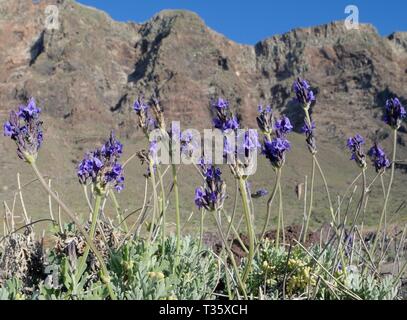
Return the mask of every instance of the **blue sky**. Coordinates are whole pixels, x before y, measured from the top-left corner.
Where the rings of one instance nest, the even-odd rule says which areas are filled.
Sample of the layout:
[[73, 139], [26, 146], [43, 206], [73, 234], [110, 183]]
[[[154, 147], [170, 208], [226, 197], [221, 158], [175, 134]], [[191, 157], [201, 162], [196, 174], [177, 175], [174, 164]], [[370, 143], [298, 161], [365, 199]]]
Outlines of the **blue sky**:
[[293, 0], [278, 1], [274, 0], [77, 0], [81, 3], [101, 9], [109, 13], [115, 20], [126, 21], [144, 22], [156, 13], [163, 9], [188, 9], [197, 13], [203, 18], [208, 26], [235, 41], [246, 44], [253, 44], [269, 36], [286, 32], [294, 28], [312, 26], [346, 18], [345, 9], [346, 5], [356, 5], [359, 10], [359, 21], [373, 23], [382, 35], [387, 35], [394, 31], [407, 31], [407, 0], [389, 0], [385, 1], [377, 0], [309, 0], [305, 1]]

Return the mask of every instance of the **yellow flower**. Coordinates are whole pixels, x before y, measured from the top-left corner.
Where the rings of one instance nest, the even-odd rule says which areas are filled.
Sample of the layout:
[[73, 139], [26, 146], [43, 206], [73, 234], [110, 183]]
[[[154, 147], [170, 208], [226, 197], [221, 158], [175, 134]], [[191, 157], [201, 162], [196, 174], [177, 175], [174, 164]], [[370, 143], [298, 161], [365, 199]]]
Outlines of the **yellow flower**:
[[269, 286], [274, 286], [277, 282], [275, 279], [271, 278], [266, 280], [266, 284]]
[[17, 293], [15, 297], [15, 300], [25, 300], [25, 295], [20, 293]]
[[307, 279], [311, 278], [310, 277], [310, 267], [305, 267], [303, 270], [304, 277]]
[[125, 261], [123, 264], [124, 269], [127, 271], [129, 271], [133, 269], [134, 263], [133, 261]]

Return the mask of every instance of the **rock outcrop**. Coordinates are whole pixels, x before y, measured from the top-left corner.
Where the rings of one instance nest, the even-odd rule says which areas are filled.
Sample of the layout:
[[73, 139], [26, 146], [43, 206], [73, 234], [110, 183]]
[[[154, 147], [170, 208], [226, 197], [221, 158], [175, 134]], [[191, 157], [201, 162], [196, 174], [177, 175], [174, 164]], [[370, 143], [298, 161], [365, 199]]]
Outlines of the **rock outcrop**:
[[[135, 117], [131, 108], [134, 100], [140, 93], [157, 95], [165, 109], [168, 119], [180, 120], [183, 127], [208, 128], [212, 125], [208, 100], [219, 95], [228, 98], [247, 126], [254, 126], [258, 103], [269, 104], [278, 112], [289, 115], [298, 130], [302, 125], [303, 114], [292, 101], [292, 81], [299, 76], [309, 79], [317, 94], [318, 101], [313, 111], [319, 141], [328, 145], [343, 147], [345, 136], [359, 132], [372, 140], [377, 139], [387, 145], [389, 132], [380, 120], [384, 103], [388, 97], [396, 95], [407, 105], [407, 32], [398, 32], [382, 38], [372, 25], [362, 25], [356, 30], [347, 30], [342, 21], [310, 28], [298, 29], [260, 41], [254, 46], [237, 44], [207, 27], [202, 19], [194, 13], [186, 11], [162, 11], [143, 24], [115, 22], [103, 12], [79, 4], [72, 0], [37, 1], [19, 0], [0, 0], [0, 121], [4, 121], [9, 111], [31, 96], [36, 97], [45, 114], [47, 136], [59, 137], [58, 143], [75, 161], [73, 145], [80, 149], [84, 143], [106, 136], [112, 127], [124, 138], [133, 139], [137, 136]], [[57, 30], [47, 30], [45, 9], [48, 4], [57, 5], [59, 13]], [[14, 148], [8, 140], [0, 139], [1, 164], [0, 170], [10, 168], [6, 163], [12, 159], [7, 153]], [[400, 159], [406, 158], [407, 129], [404, 123], [399, 139]], [[46, 155], [57, 159], [59, 154]], [[6, 176], [10, 170], [4, 170]]]

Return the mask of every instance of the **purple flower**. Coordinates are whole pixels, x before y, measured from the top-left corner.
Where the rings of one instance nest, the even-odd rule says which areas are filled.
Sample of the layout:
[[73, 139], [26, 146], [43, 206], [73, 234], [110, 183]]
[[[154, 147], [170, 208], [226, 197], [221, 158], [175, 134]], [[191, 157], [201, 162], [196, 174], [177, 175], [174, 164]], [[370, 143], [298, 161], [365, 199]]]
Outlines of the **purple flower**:
[[276, 134], [278, 137], [282, 137], [291, 132], [293, 128], [290, 121], [290, 119], [284, 116], [280, 118], [282, 119], [277, 120], [274, 127], [276, 132]]
[[405, 109], [402, 105], [398, 98], [394, 98], [392, 99], [388, 99], [386, 102], [384, 117], [383, 118], [386, 123], [396, 130], [400, 128], [402, 120], [406, 118], [407, 114]]
[[235, 135], [226, 135], [224, 138], [224, 156], [228, 161], [232, 161], [234, 166], [236, 159], [238, 164], [243, 166], [248, 164], [247, 162], [251, 160], [253, 153], [257, 152], [257, 149], [261, 147], [259, 140], [257, 131], [254, 129], [248, 129], [246, 130], [238, 130], [236, 138]]
[[205, 194], [205, 190], [201, 187], [197, 187], [195, 191], [195, 198], [194, 200], [196, 205], [200, 210], [203, 206], [204, 208], [205, 199], [204, 201]]
[[228, 101], [223, 99], [224, 98], [218, 98], [218, 100], [214, 101], [212, 104], [213, 107], [217, 109], [229, 109], [229, 103]]
[[236, 116], [231, 111], [229, 106], [229, 102], [221, 98], [220, 97], [217, 101], [212, 103], [212, 107], [215, 113], [215, 117], [213, 120], [214, 127], [222, 131], [231, 130], [237, 130], [239, 127], [239, 122]]
[[237, 149], [238, 155], [243, 155], [247, 157], [254, 152], [256, 152], [258, 148], [262, 147], [261, 146], [259, 142], [258, 134], [256, 130], [254, 129], [249, 129], [242, 132], [239, 132], [237, 138]]
[[224, 195], [216, 190], [217, 191], [213, 191], [209, 188], [199, 187], [195, 189], [195, 197], [194, 201], [196, 205], [199, 209], [204, 208], [209, 211], [214, 211], [219, 209], [223, 204], [224, 199]]
[[4, 123], [3, 127], [5, 136], [9, 137], [17, 144], [17, 155], [22, 159], [28, 162], [33, 162], [36, 158], [43, 141], [42, 122], [38, 119], [41, 112], [40, 108], [37, 109], [34, 98], [31, 98], [26, 106], [20, 106], [18, 112], [12, 111], [10, 113], [9, 120]]
[[366, 156], [364, 152], [362, 147], [365, 143], [365, 142], [364, 138], [359, 134], [357, 134], [353, 137], [348, 138], [347, 142], [347, 146], [351, 152], [351, 156], [350, 160], [355, 160], [355, 161], [359, 166], [363, 168], [366, 167]]
[[119, 193], [124, 187], [123, 181], [124, 183], [123, 169], [122, 165], [118, 163], [115, 163], [111, 168], [105, 175], [105, 179], [106, 183], [113, 183], [113, 184], [115, 188]]
[[296, 100], [305, 107], [309, 107], [309, 106], [312, 102], [316, 100], [315, 96], [310, 86], [307, 81], [300, 78], [299, 78], [294, 82], [293, 87], [293, 89], [296, 95]]
[[259, 104], [258, 111], [258, 115], [256, 119], [257, 121], [258, 126], [261, 131], [266, 134], [271, 134], [273, 129], [272, 122], [272, 110], [270, 106], [269, 105], [264, 108], [260, 105]]
[[204, 208], [209, 211], [213, 211], [217, 210], [223, 206], [223, 203], [226, 196], [225, 191], [226, 185], [221, 177], [222, 173], [220, 169], [214, 166], [209, 164], [203, 159], [200, 164], [202, 172], [204, 179], [204, 186], [196, 188], [195, 193], [195, 198], [194, 200], [196, 205], [199, 209]]
[[84, 158], [79, 164], [77, 173], [79, 180], [81, 184], [85, 184], [86, 183], [88, 179], [95, 179], [99, 173], [100, 170], [102, 169], [103, 165], [102, 161], [98, 158], [97, 153], [98, 152], [92, 152], [85, 154]]
[[223, 150], [225, 159], [228, 155], [235, 155], [236, 151], [236, 146], [234, 142], [235, 141], [231, 141], [233, 140], [231, 139], [235, 137], [226, 136], [225, 138], [224, 136], [224, 143]]
[[211, 160], [210, 162], [208, 159], [203, 156], [204, 157], [202, 157], [198, 160], [198, 164], [201, 169], [202, 169], [206, 168], [204, 167], [211, 164]]
[[267, 140], [265, 141], [262, 150], [262, 154], [266, 156], [266, 158], [270, 160], [272, 165], [276, 168], [280, 168], [284, 165], [286, 152], [287, 152], [291, 149], [291, 145], [289, 141], [287, 139], [278, 137], [276, 138], [275, 138], [271, 141]]
[[259, 105], [258, 108], [258, 112], [259, 114], [264, 113], [272, 113], [272, 109], [270, 105], [267, 105], [264, 109], [262, 105]]
[[239, 128], [239, 123], [238, 119], [234, 116], [232, 116], [232, 117], [228, 119], [228, 118], [223, 119], [222, 117], [218, 118], [214, 118], [213, 121], [214, 127], [222, 131], [233, 130], [235, 130]]
[[144, 100], [141, 96], [135, 102], [133, 107], [137, 114], [138, 118], [138, 126], [143, 130], [144, 134], [148, 136], [150, 132], [162, 126], [164, 129], [164, 120], [161, 108], [158, 104], [158, 101], [153, 99], [152, 104], [153, 104], [151, 108]]
[[203, 173], [205, 178], [207, 182], [218, 181], [222, 180], [221, 179], [222, 172], [221, 172], [220, 168], [214, 167], [215, 166], [211, 166], [207, 168], [206, 168]]
[[261, 189], [260, 189], [253, 193], [251, 195], [252, 198], [260, 198], [266, 196], [268, 194], [268, 190], [263, 188]]
[[150, 142], [149, 149], [149, 153], [152, 158], [155, 159], [156, 159], [158, 155], [159, 145], [157, 141], [158, 140], [153, 140], [151, 141]]
[[185, 130], [180, 136], [180, 152], [188, 157], [192, 157], [193, 154], [195, 150], [197, 150], [199, 146], [198, 143], [194, 137], [193, 133], [189, 130]]
[[25, 120], [28, 121], [31, 119], [33, 119], [38, 118], [40, 113], [41, 113], [41, 109], [36, 106], [35, 100], [34, 98], [30, 98], [27, 105], [25, 107], [24, 105], [19, 107], [19, 112], [17, 113], [20, 118]]
[[16, 136], [18, 132], [18, 128], [9, 121], [6, 121], [3, 126], [4, 130], [4, 135], [12, 138]]
[[106, 142], [101, 148], [101, 152], [104, 157], [115, 157], [119, 158], [122, 154], [123, 150], [123, 146], [115, 137], [113, 130], [110, 135], [110, 138]]
[[124, 187], [124, 179], [123, 168], [119, 161], [122, 154], [123, 146], [115, 137], [112, 131], [109, 138], [100, 148], [88, 153], [86, 153], [84, 159], [79, 163], [77, 173], [80, 183], [85, 185], [89, 181], [93, 183], [97, 192], [104, 193], [108, 187], [113, 186], [119, 193]]
[[368, 153], [375, 167], [377, 172], [379, 172], [389, 167], [390, 167], [390, 162], [386, 155], [384, 151], [379, 145], [375, 143], [375, 145], [370, 149]]
[[360, 148], [360, 146], [365, 144], [365, 140], [364, 139], [360, 134], [357, 134], [353, 137], [348, 138], [347, 143], [348, 148], [352, 151], [353, 150], [359, 148]]
[[133, 106], [133, 108], [137, 113], [146, 112], [149, 107], [147, 103], [145, 103], [144, 99], [141, 97], [139, 97], [135, 102]]

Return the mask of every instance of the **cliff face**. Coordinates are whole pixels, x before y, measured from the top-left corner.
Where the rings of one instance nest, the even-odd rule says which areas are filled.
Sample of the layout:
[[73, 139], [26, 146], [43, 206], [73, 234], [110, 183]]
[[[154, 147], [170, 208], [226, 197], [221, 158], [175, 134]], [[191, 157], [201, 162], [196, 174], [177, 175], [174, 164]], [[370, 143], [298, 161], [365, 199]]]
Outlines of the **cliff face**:
[[[169, 119], [180, 120], [183, 127], [210, 128], [211, 122], [208, 106], [210, 98], [220, 95], [228, 98], [238, 111], [246, 125], [255, 126], [255, 117], [258, 103], [270, 103], [276, 111], [289, 115], [299, 129], [303, 115], [292, 101], [292, 81], [299, 76], [308, 79], [316, 90], [318, 101], [313, 111], [319, 141], [328, 145], [344, 145], [343, 138], [357, 131], [372, 139], [387, 139], [388, 131], [379, 120], [386, 97], [397, 95], [407, 105], [407, 33], [401, 32], [382, 38], [371, 25], [361, 25], [358, 30], [347, 30], [341, 21], [306, 29], [299, 29], [261, 41], [254, 46], [240, 45], [209, 29], [196, 14], [185, 11], [162, 11], [144, 24], [115, 22], [104, 13], [78, 4], [72, 0], [40, 1], [38, 5], [26, 0], [0, 0], [0, 121], [4, 121], [9, 111], [31, 96], [36, 97], [46, 117], [46, 134], [64, 145], [67, 154], [75, 143], [81, 148], [82, 144], [106, 136], [112, 127], [124, 138], [136, 138], [135, 117], [131, 110], [134, 99], [142, 92], [148, 95], [154, 92], [159, 98]], [[55, 3], [59, 9], [59, 30], [45, 29], [45, 6]], [[407, 130], [404, 124], [399, 141], [402, 158], [406, 154]], [[8, 139], [0, 139], [1, 154], [8, 159], [5, 151], [14, 150]], [[9, 168], [3, 163], [2, 168]]]
[[[29, 96], [36, 96], [48, 115], [74, 126], [90, 121], [90, 125], [97, 125], [95, 120], [114, 126], [125, 125], [134, 99], [140, 92], [157, 94], [165, 107], [168, 118], [180, 119], [184, 125], [202, 128], [210, 125], [210, 116], [207, 106], [210, 97], [220, 95], [229, 98], [247, 124], [252, 124], [258, 102], [269, 103], [276, 109], [297, 119], [297, 109], [292, 104], [291, 83], [298, 75], [309, 79], [318, 93], [318, 102], [315, 117], [324, 132], [333, 138], [356, 128], [366, 129], [370, 135], [378, 126], [379, 109], [386, 97], [394, 93], [405, 100], [407, 75], [407, 33], [396, 33], [387, 38], [380, 37], [371, 25], [361, 25], [359, 30], [346, 30], [342, 22], [304, 29], [299, 29], [261, 41], [253, 47], [237, 44], [209, 29], [196, 14], [185, 11], [162, 11], [143, 25], [115, 22], [104, 13], [68, 0], [42, 1], [38, 4], [23, 0], [13, 1], [1, 0], [0, 5], [0, 90], [2, 115]], [[44, 6], [54, 2], [59, 8], [59, 30], [46, 30]]]

